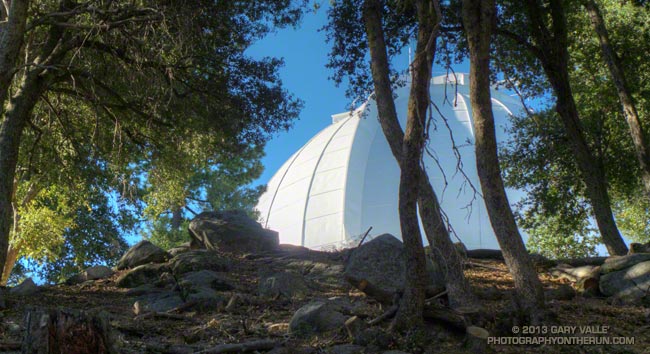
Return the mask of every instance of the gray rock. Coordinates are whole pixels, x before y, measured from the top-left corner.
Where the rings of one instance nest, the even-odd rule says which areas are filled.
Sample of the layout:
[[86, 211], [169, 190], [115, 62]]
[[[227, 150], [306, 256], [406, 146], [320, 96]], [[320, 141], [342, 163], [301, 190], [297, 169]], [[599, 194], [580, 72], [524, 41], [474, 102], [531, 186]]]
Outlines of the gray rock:
[[364, 353], [364, 351], [365, 347], [357, 345], [351, 344], [344, 344], [340, 345], [336, 345], [331, 347], [326, 350], [326, 353], [331, 354], [360, 354]]
[[188, 272], [182, 276], [179, 282], [183, 287], [199, 288], [202, 287], [208, 288], [219, 291], [224, 291], [233, 290], [234, 287], [228, 278], [218, 273], [207, 270], [201, 270], [194, 272]]
[[140, 298], [138, 301], [140, 304], [140, 310], [143, 312], [165, 312], [173, 309], [183, 304], [183, 301], [177, 292], [164, 292], [162, 293], [152, 294]]
[[97, 266], [93, 266], [88, 268], [82, 272], [73, 276], [66, 280], [65, 284], [71, 285], [83, 283], [90, 280], [94, 280], [106, 278], [110, 277], [114, 273], [112, 269], [106, 266], [101, 265]]
[[[403, 290], [405, 281], [405, 263], [404, 246], [400, 240], [389, 234], [383, 234], [364, 244], [353, 251], [346, 266], [344, 274], [345, 279], [351, 284], [368, 295], [383, 303], [391, 303], [396, 292]], [[428, 289], [429, 293], [436, 293], [444, 290], [444, 278], [442, 273], [434, 263], [428, 260], [427, 268], [429, 274]]]
[[309, 290], [302, 276], [299, 275], [292, 272], [280, 272], [276, 273], [270, 274], [261, 277], [258, 288], [260, 296], [275, 298], [279, 296], [282, 296], [287, 299], [301, 299], [308, 295]]
[[212, 304], [215, 303], [225, 303], [226, 299], [214, 290], [210, 288], [204, 287], [194, 288], [190, 289], [187, 295], [186, 301], [197, 301], [204, 302]]
[[391, 350], [389, 351], [385, 351], [381, 353], [384, 354], [411, 354], [403, 351], [395, 350]]
[[628, 254], [643, 253], [650, 253], [650, 243], [640, 244], [642, 243], [631, 243], [629, 246], [629, 250]]
[[261, 225], [251, 218], [244, 211], [225, 211], [221, 212], [205, 212], [200, 214], [190, 222], [189, 229], [192, 240], [192, 245], [208, 249], [234, 253], [260, 253], [275, 250], [279, 244], [279, 237], [277, 232], [265, 229]]
[[635, 304], [648, 303], [650, 299], [648, 295], [650, 290], [650, 261], [635, 264], [635, 265], [629, 268], [605, 274], [600, 277], [599, 289], [605, 295], [614, 297], [624, 304]]
[[337, 306], [326, 301], [322, 300], [314, 300], [300, 308], [293, 316], [289, 324], [289, 332], [299, 337], [308, 337], [312, 335], [327, 332], [333, 330], [342, 328], [346, 320], [346, 316], [339, 312]]
[[650, 260], [650, 253], [640, 253], [636, 254], [632, 254], [623, 256], [615, 256], [607, 258], [601, 267], [601, 273], [605, 274], [625, 269], [630, 267], [638, 263], [644, 262]]
[[194, 250], [179, 254], [172, 259], [169, 263], [174, 274], [177, 276], [190, 272], [204, 270], [208, 270], [218, 272], [226, 272], [230, 270], [231, 266], [230, 261], [217, 252], [205, 250]]
[[13, 295], [24, 296], [28, 296], [32, 295], [36, 293], [40, 290], [38, 285], [36, 285], [32, 279], [33, 278], [28, 278], [25, 280], [19, 285], [10, 289], [9, 293]]
[[110, 277], [114, 273], [112, 269], [106, 266], [100, 265], [96, 266], [95, 266], [87, 268], [84, 272], [84, 273], [86, 280], [93, 280], [102, 279]]
[[146, 284], [152, 284], [156, 283], [163, 272], [169, 271], [167, 264], [145, 264], [136, 267], [121, 275], [116, 281], [116, 286], [124, 288], [134, 288]]
[[164, 263], [171, 257], [168, 253], [148, 241], [144, 240], [131, 247], [118, 262], [117, 269], [119, 270], [137, 267], [137, 266], [149, 263]]

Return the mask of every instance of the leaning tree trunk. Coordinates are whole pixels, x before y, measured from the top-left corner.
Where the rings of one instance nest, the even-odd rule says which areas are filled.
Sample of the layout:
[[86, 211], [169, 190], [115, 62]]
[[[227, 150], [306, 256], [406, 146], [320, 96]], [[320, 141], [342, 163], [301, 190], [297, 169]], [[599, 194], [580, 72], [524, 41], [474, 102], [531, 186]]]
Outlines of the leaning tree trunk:
[[469, 283], [463, 272], [463, 261], [461, 256], [457, 251], [450, 238], [449, 232], [442, 217], [441, 208], [436, 195], [425, 171], [421, 167], [420, 170], [418, 208], [427, 238], [427, 239], [434, 254], [439, 256], [434, 258], [439, 262], [444, 262], [444, 264], [440, 264], [446, 271], [445, 275], [446, 287], [451, 308], [461, 307], [478, 309], [480, 306], [470, 287]]
[[646, 194], [650, 198], [650, 151], [635, 104], [627, 84], [624, 72], [620, 66], [619, 59], [610, 43], [609, 36], [604, 20], [595, 0], [584, 0], [584, 5], [587, 10], [592, 24], [599, 40], [603, 57], [611, 75], [617, 91], [624, 115], [625, 116], [634, 145], [637, 159], [641, 168], [643, 185]]
[[[434, 24], [431, 17], [427, 16], [422, 2], [417, 2], [418, 19], [421, 25], [418, 31], [416, 58], [413, 64], [413, 80], [409, 97], [406, 132], [401, 143], [401, 153], [397, 159], [400, 167], [399, 202], [399, 212], [401, 231], [405, 249], [406, 276], [404, 293], [401, 299], [399, 308], [392, 325], [392, 330], [403, 331], [421, 324], [424, 304], [426, 281], [426, 259], [424, 253], [417, 214], [417, 208], [419, 173], [420, 160], [422, 155], [424, 139], [423, 128], [429, 101], [428, 91], [433, 51], [427, 51], [434, 46], [426, 46], [430, 38], [436, 35], [432, 32]], [[364, 18], [370, 42], [374, 44], [379, 36], [383, 36], [381, 26], [381, 4], [376, 0], [367, 0], [364, 5]], [[383, 54], [381, 60], [386, 60], [385, 45], [377, 50]], [[371, 49], [371, 61], [379, 60], [376, 56], [377, 51]], [[381, 66], [373, 64], [373, 71]], [[421, 96], [424, 91], [426, 98], [422, 101]], [[399, 122], [395, 120], [393, 124], [399, 126]]]
[[[418, 207], [429, 244], [440, 250], [440, 257], [435, 260], [443, 262], [447, 271], [446, 276], [446, 283], [451, 305], [455, 307], [475, 307], [477, 303], [476, 299], [463, 272], [462, 261], [455, 249], [441, 215], [441, 209], [426, 172], [419, 164], [419, 183]], [[404, 134], [399, 122], [393, 98], [389, 73], [389, 67], [380, 15], [370, 2], [366, 2], [364, 10], [364, 18], [371, 60], [371, 67], [379, 118], [382, 130], [399, 165], [402, 163], [402, 145]]]
[[462, 6], [463, 23], [469, 45], [470, 61], [470, 100], [472, 108], [477, 167], [480, 182], [489, 218], [503, 254], [505, 262], [511, 271], [520, 302], [526, 314], [536, 319], [544, 305], [544, 295], [542, 286], [518, 230], [505, 190], [499, 165], [493, 112], [490, 91], [490, 73], [489, 62], [491, 37], [496, 14], [495, 0], [463, 0]]
[[550, 15], [552, 19], [552, 34], [545, 24], [544, 19], [545, 9], [540, 6], [538, 0], [527, 0], [527, 10], [531, 26], [531, 35], [538, 44], [536, 55], [540, 61], [557, 98], [556, 109], [562, 121], [587, 191], [587, 196], [592, 206], [595, 218], [604, 243], [611, 255], [625, 255], [628, 250], [617, 227], [611, 208], [611, 204], [607, 190], [608, 184], [603, 166], [595, 159], [587, 142], [571, 88], [568, 70], [569, 59], [566, 20], [561, 0], [550, 0]]
[[22, 133], [41, 94], [45, 85], [45, 79], [35, 72], [26, 76], [17, 92], [9, 103], [0, 126], [0, 265], [6, 265], [10, 231], [14, 222], [13, 202], [14, 198], [14, 181]]
[[28, 9], [30, 1], [26, 0], [20, 1], [10, 1], [9, 10], [6, 19], [0, 18], [0, 118], [3, 114], [13, 78], [16, 72], [16, 66], [23, 43]]

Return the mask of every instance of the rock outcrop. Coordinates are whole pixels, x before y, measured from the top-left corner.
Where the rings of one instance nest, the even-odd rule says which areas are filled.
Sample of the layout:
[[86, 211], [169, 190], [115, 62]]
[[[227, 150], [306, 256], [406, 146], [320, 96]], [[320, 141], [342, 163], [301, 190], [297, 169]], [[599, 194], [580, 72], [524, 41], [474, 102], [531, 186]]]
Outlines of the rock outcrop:
[[277, 232], [265, 229], [257, 222], [249, 217], [244, 211], [224, 211], [222, 212], [205, 212], [200, 214], [190, 222], [189, 231], [192, 238], [191, 244], [193, 248], [202, 248], [232, 253], [261, 253], [271, 251], [277, 249], [279, 242], [279, 237]]
[[169, 254], [157, 246], [148, 241], [144, 240], [131, 247], [119, 260], [116, 268], [119, 270], [133, 268], [143, 264], [154, 263], [164, 263], [170, 258], [171, 258]]
[[34, 294], [38, 292], [39, 288], [31, 278], [27, 278], [27, 279], [17, 286], [10, 289], [9, 293], [13, 295], [24, 296], [29, 296]]
[[[626, 260], [617, 260], [615, 264], [621, 264], [630, 265], [628, 267], [606, 273], [601, 275], [599, 287], [601, 292], [607, 296], [611, 296], [615, 302], [620, 302], [624, 304], [633, 304], [637, 305], [644, 304], [650, 304], [650, 261], [640, 261], [635, 264], [631, 264], [630, 258]], [[643, 254], [635, 254], [630, 256], [622, 256], [629, 257]], [[637, 260], [642, 259], [637, 257]]]
[[293, 316], [289, 324], [289, 332], [299, 337], [306, 337], [342, 328], [347, 318], [344, 314], [340, 312], [340, 308], [336, 304], [326, 300], [313, 300], [299, 309]]
[[[352, 252], [345, 269], [344, 274], [345, 279], [351, 284], [368, 295], [383, 303], [393, 302], [394, 294], [404, 289], [405, 279], [405, 255], [404, 247], [401, 241], [392, 235], [388, 234], [383, 234], [364, 244]], [[442, 274], [432, 262], [428, 260], [427, 268], [429, 276], [428, 289], [429, 293], [436, 293], [444, 290], [444, 278]]]

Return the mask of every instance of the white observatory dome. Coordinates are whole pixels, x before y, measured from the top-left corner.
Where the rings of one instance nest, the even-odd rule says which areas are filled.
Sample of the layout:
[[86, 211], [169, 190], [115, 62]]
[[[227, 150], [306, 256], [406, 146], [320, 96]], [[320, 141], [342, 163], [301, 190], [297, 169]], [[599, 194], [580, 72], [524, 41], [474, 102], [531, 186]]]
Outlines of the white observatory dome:
[[[398, 207], [399, 168], [391, 152], [378, 120], [375, 100], [370, 99], [354, 112], [341, 113], [332, 116], [332, 124], [320, 132], [289, 158], [270, 180], [266, 191], [261, 197], [257, 206], [264, 226], [279, 232], [280, 242], [318, 249], [341, 246], [356, 239], [372, 226], [371, 236], [386, 233], [401, 237]], [[429, 149], [437, 157], [438, 163], [430, 156], [425, 156], [424, 161], [431, 182], [453, 229], [462, 242], [470, 249], [499, 247], [492, 230], [482, 197], [476, 168], [471, 108], [469, 104], [469, 87], [464, 74], [432, 77], [431, 98], [444, 118], [434, 109], [434, 121], [429, 130]], [[509, 115], [523, 113], [523, 108], [517, 99], [495, 89], [491, 91], [498, 143], [502, 143], [508, 138], [505, 129], [509, 122]], [[405, 124], [409, 91], [407, 86], [396, 90], [396, 106], [401, 125]], [[457, 171], [458, 161], [452, 148], [452, 136], [458, 150], [465, 175]], [[519, 191], [508, 190], [510, 203], [518, 201], [524, 194]], [[476, 196], [467, 180], [479, 191]]]

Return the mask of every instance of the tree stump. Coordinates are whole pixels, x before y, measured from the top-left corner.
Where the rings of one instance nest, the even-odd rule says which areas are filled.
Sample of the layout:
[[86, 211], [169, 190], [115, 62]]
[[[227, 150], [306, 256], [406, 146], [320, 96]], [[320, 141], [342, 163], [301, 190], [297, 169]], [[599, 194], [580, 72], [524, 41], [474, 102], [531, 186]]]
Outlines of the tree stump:
[[483, 328], [474, 326], [469, 326], [466, 330], [466, 336], [464, 346], [470, 353], [477, 354], [485, 353], [487, 348], [487, 339], [489, 336], [489, 332]]
[[84, 311], [65, 309], [58, 310], [46, 309], [28, 309], [25, 315], [25, 322], [26, 332], [22, 347], [22, 354], [84, 354], [88, 353], [105, 354], [111, 354], [116, 352], [114, 348], [109, 320], [106, 313], [91, 314]]

